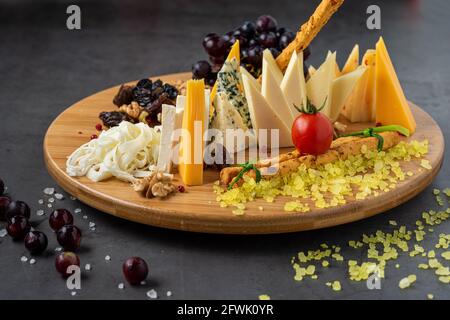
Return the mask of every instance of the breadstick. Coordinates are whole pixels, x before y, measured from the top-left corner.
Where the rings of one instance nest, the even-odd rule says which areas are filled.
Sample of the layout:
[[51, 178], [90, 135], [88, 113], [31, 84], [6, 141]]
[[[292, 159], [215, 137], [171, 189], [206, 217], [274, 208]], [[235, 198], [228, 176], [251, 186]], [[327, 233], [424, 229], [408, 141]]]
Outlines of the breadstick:
[[302, 25], [296, 35], [296, 38], [286, 47], [276, 59], [277, 64], [283, 72], [285, 71], [291, 58], [293, 52], [299, 52], [305, 49], [317, 35], [322, 28], [343, 3], [345, 0], [322, 0], [322, 1], [308, 21]]

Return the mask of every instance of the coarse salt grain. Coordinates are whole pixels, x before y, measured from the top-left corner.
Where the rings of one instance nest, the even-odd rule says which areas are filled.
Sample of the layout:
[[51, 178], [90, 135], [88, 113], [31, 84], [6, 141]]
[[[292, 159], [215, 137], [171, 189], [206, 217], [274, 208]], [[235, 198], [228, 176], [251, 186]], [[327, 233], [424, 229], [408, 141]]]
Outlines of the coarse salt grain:
[[29, 260], [30, 265], [32, 265], [36, 263], [36, 260], [32, 258], [32, 259]]
[[94, 228], [96, 225], [94, 222], [89, 222], [89, 228]]
[[78, 214], [82, 212], [81, 208], [76, 208], [74, 211], [74, 213]]
[[73, 201], [77, 200], [76, 197], [72, 196], [70, 196], [70, 199]]
[[48, 208], [52, 208], [52, 204], [50, 203], [48, 203], [47, 206]]
[[43, 190], [44, 194], [49, 195], [53, 195], [53, 194], [55, 191], [55, 189], [50, 187], [48, 187]]
[[259, 295], [259, 300], [271, 300], [270, 296], [266, 294]]
[[73, 296], [74, 296], [78, 293], [76, 291], [72, 291], [71, 294]]
[[54, 251], [57, 252], [61, 252], [62, 251], [62, 247], [56, 247]]
[[44, 204], [44, 200], [43, 199], [39, 199], [38, 202], [38, 204], [42, 204], [40, 205]]
[[166, 297], [171, 297], [172, 295], [172, 291], [167, 291], [166, 295], [168, 296]]
[[148, 298], [153, 299], [157, 299], [158, 296], [156, 291], [153, 289], [151, 290], [149, 290], [146, 294]]
[[85, 270], [88, 271], [92, 270], [91, 269], [91, 264], [87, 263], [85, 266]]
[[43, 216], [45, 213], [45, 211], [40, 209], [41, 210], [37, 210], [36, 213], [37, 216]]
[[124, 289], [124, 283], [120, 283], [119, 282], [118, 287], [120, 290]]
[[110, 261], [111, 260], [111, 256], [110, 255], [106, 255], [105, 258], [106, 261]]
[[58, 200], [63, 200], [64, 199], [64, 195], [59, 193], [55, 193], [54, 197]]
[[1, 229], [0, 232], [0, 238], [2, 238], [6, 236], [7, 234], [7, 230], [5, 229]]
[[28, 260], [29, 259], [25, 256], [23, 256], [20, 258], [21, 262], [27, 262]]

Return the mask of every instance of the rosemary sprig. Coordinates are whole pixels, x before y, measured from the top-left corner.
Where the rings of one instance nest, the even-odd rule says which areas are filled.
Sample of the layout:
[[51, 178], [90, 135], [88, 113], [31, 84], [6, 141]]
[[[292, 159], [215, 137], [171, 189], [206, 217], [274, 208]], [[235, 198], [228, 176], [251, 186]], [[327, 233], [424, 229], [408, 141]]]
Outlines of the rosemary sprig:
[[254, 163], [249, 162], [245, 162], [247, 163], [237, 165], [243, 168], [242, 169], [239, 173], [232, 181], [228, 187], [228, 190], [231, 190], [236, 183], [242, 178], [245, 173], [251, 170], [254, 170], [256, 174], [256, 178], [255, 180], [258, 184], [261, 180], [261, 174], [260, 170], [256, 167]]

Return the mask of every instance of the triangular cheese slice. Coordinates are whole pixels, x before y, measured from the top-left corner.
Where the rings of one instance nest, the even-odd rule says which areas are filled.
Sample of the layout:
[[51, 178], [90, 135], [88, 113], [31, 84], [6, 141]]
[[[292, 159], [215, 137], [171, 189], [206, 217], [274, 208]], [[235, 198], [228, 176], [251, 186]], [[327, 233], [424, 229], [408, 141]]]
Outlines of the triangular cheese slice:
[[286, 126], [285, 122], [281, 120], [279, 116], [272, 106], [268, 103], [264, 97], [260, 92], [258, 86], [258, 82], [248, 73], [242, 72], [243, 84], [249, 107], [250, 116], [252, 120], [253, 128], [257, 135], [261, 133], [260, 129], [267, 129], [267, 140], [268, 146], [272, 145], [272, 140], [270, 142], [271, 130], [275, 129], [279, 129], [279, 147], [289, 147], [293, 145], [291, 135], [290, 128]]
[[339, 115], [340, 114], [345, 103], [351, 94], [355, 86], [366, 71], [367, 71], [365, 67], [359, 67], [354, 71], [346, 74], [333, 80], [332, 97], [329, 116], [331, 121], [333, 122], [337, 120]]
[[[336, 77], [339, 77], [341, 74], [341, 72], [338, 65], [336, 59], [335, 61], [335, 73]], [[329, 50], [327, 54], [327, 58], [331, 56], [333, 53], [336, 56], [337, 55], [336, 51], [332, 52]]]
[[392, 124], [401, 125], [408, 129], [412, 134], [416, 128], [416, 123], [409, 106], [395, 71], [384, 42], [381, 36], [376, 45], [376, 121], [384, 125], [388, 125]]
[[289, 105], [295, 105], [299, 107], [306, 105], [307, 96], [306, 89], [306, 84], [304, 76], [303, 63], [303, 53], [301, 50], [298, 54], [294, 51], [292, 55], [284, 76], [282, 81], [280, 87]]
[[316, 68], [314, 66], [310, 65], [308, 69], [308, 73], [310, 77], [316, 72]]
[[335, 77], [335, 67], [336, 55], [335, 53], [328, 56], [328, 57], [325, 61], [309, 79], [306, 84], [307, 92], [309, 100], [318, 108], [322, 106], [325, 102], [325, 105], [321, 112], [330, 117], [330, 106], [332, 98], [332, 82]]
[[281, 119], [286, 125], [287, 127], [291, 127], [295, 116], [297, 113], [294, 106], [289, 106], [287, 102], [276, 78], [276, 75], [272, 72], [272, 68], [267, 66], [266, 65], [265, 69], [263, 64], [262, 77], [262, 88], [261, 92], [262, 94], [269, 104], [275, 108], [277, 113]]
[[272, 73], [279, 86], [283, 78], [283, 74], [275, 60], [270, 50], [266, 48], [263, 52], [263, 58], [262, 69], [264, 74], [264, 70], [271, 70]]
[[372, 49], [367, 50], [362, 59], [361, 64], [367, 68], [367, 85], [365, 99], [365, 104], [367, 107], [367, 111], [369, 114], [369, 121], [375, 121], [375, 102], [376, 104], [375, 97], [376, 89], [375, 85], [376, 75], [376, 50]]
[[360, 45], [356, 44], [348, 57], [346, 62], [343, 67], [341, 73], [343, 75], [353, 71], [359, 66], [359, 46]]

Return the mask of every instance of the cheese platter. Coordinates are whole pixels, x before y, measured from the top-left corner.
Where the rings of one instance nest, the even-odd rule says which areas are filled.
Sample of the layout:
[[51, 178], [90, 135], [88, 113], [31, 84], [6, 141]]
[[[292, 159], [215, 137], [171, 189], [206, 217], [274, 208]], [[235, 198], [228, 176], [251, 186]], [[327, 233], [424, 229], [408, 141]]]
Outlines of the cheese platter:
[[[281, 34], [284, 40], [283, 50], [265, 46], [277, 26], [273, 18], [266, 16], [258, 18], [254, 32], [261, 41], [259, 63], [249, 66], [249, 55], [246, 40], [236, 35], [216, 73], [198, 62], [192, 73], [169, 74], [131, 82], [99, 92], [76, 103], [59, 115], [50, 126], [44, 140], [44, 159], [49, 172], [62, 188], [88, 205], [121, 218], [149, 225], [187, 231], [232, 234], [253, 234], [293, 232], [328, 227], [363, 219], [390, 209], [412, 198], [429, 185], [441, 167], [445, 146], [441, 130], [432, 117], [419, 107], [407, 101], [383, 37], [365, 52], [360, 60], [359, 44], [354, 45], [341, 69], [337, 61], [337, 52], [328, 50], [320, 67], [305, 66], [308, 45], [344, 1], [323, 0], [310, 19], [293, 35]], [[218, 51], [218, 39], [210, 35], [204, 41], [205, 49]], [[240, 31], [250, 33], [251, 26], [245, 24]]]

